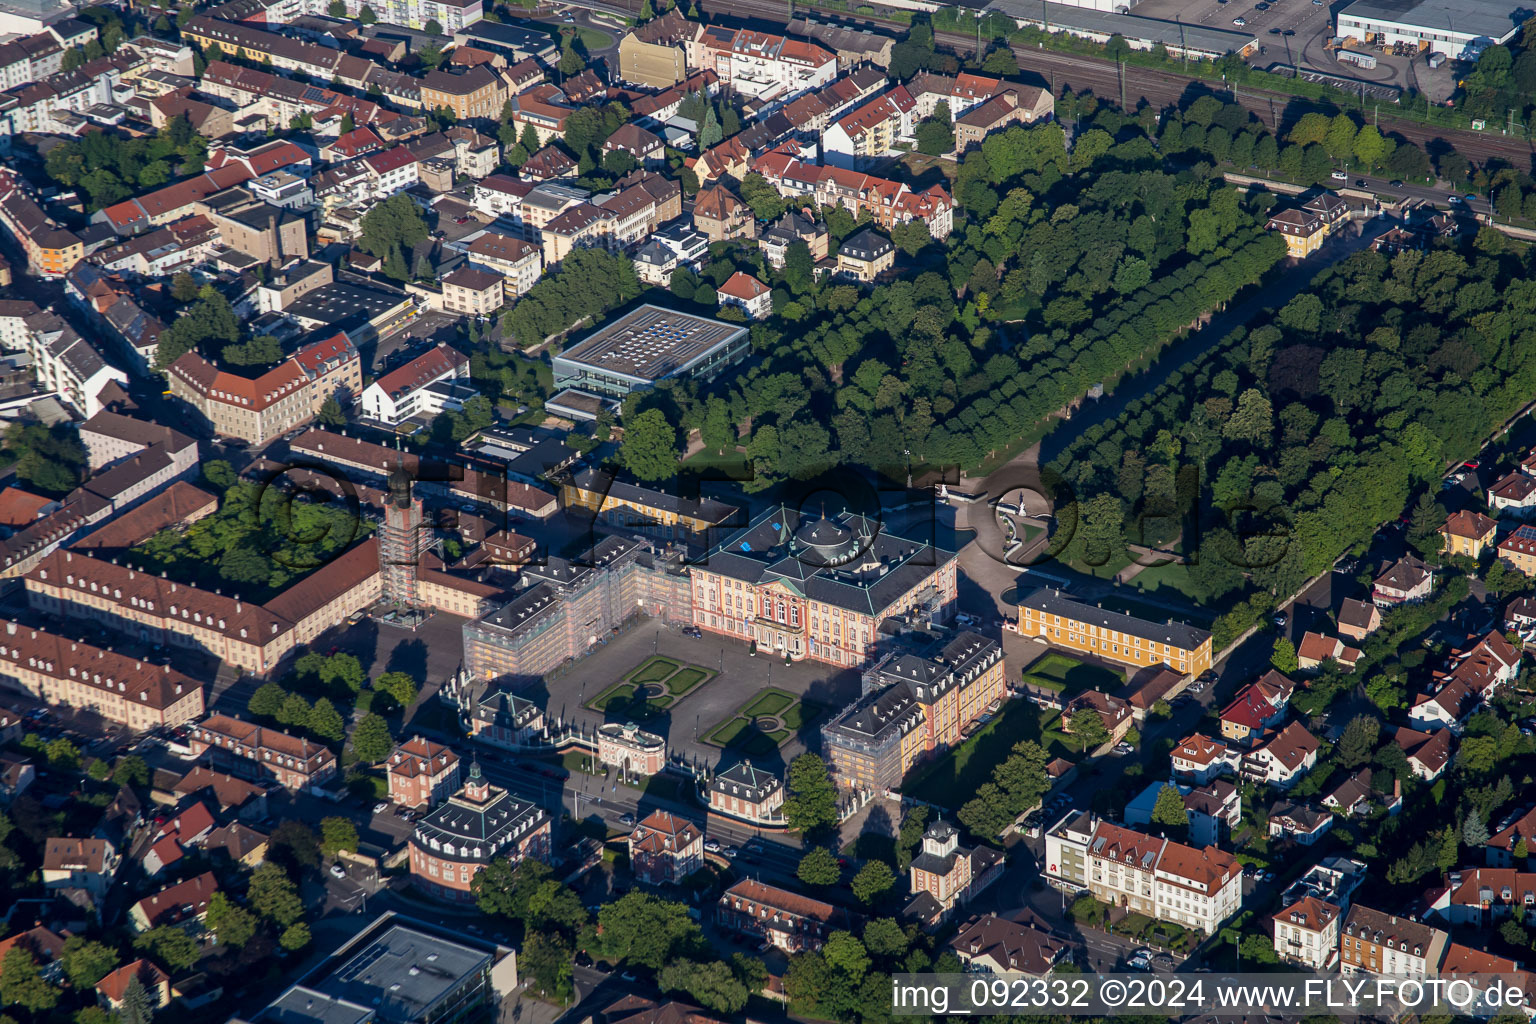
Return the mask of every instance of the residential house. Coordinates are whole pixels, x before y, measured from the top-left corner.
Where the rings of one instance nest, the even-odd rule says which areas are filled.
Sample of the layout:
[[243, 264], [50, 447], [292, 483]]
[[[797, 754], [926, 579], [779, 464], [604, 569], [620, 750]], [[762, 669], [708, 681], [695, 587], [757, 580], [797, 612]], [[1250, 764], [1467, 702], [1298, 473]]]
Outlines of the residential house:
[[[1488, 865], [1494, 867], [1510, 867], [1514, 865], [1516, 849], [1524, 842], [1526, 854], [1536, 853], [1536, 806], [1525, 811], [1508, 824], [1496, 831], [1483, 846]], [[1524, 863], [1529, 858], [1521, 858]]]
[[396, 747], [386, 763], [389, 799], [398, 806], [410, 808], [428, 808], [434, 806], [459, 788], [460, 759], [452, 748], [417, 736]]
[[1392, 741], [1402, 748], [1407, 757], [1409, 765], [1415, 776], [1424, 781], [1433, 781], [1443, 774], [1450, 761], [1453, 733], [1448, 729], [1441, 728], [1430, 731], [1421, 731], [1405, 727], [1397, 727], [1392, 732]]
[[1498, 556], [1507, 564], [1528, 576], [1536, 576], [1536, 526], [1521, 525], [1503, 539], [1498, 545]]
[[451, 314], [486, 317], [497, 311], [505, 302], [505, 279], [499, 274], [467, 264], [458, 268], [441, 278], [444, 310]]
[[786, 100], [827, 85], [837, 76], [837, 60], [835, 54], [814, 42], [752, 29], [731, 29], [723, 26], [704, 25], [689, 43], [689, 66], [714, 71], [721, 83], [739, 95], [763, 101]]
[[236, 821], [212, 830], [203, 843], [203, 848], [212, 858], [222, 854], [228, 856], [231, 861], [252, 869], [264, 862], [270, 839], [266, 835]]
[[45, 888], [52, 893], [62, 889], [83, 889], [96, 901], [101, 901], [111, 885], [121, 861], [121, 854], [110, 841], [98, 838], [50, 837], [45, 840], [42, 867], [42, 878]]
[[1283, 721], [1285, 714], [1284, 709], [1278, 709], [1265, 698], [1261, 689], [1251, 686], [1241, 691], [1233, 701], [1221, 711], [1219, 719], [1223, 738], [1239, 745], [1248, 745], [1258, 740], [1267, 730]]
[[1512, 599], [1505, 608], [1504, 615], [1504, 624], [1507, 629], [1517, 632], [1527, 632], [1536, 622], [1536, 598], [1521, 596]]
[[716, 290], [718, 304], [722, 309], [728, 306], [740, 309], [748, 319], [764, 319], [772, 314], [772, 293], [770, 288], [753, 275], [739, 271], [734, 274]]
[[1315, 845], [1332, 827], [1334, 816], [1328, 811], [1306, 804], [1283, 800], [1272, 805], [1268, 812], [1268, 833], [1270, 837], [1307, 846]]
[[846, 914], [832, 905], [798, 893], [778, 888], [748, 877], [736, 882], [721, 895], [716, 906], [716, 922], [722, 930], [758, 938], [787, 953], [819, 950], [831, 932], [846, 926]]
[[1283, 790], [1288, 789], [1316, 764], [1320, 743], [1298, 722], [1292, 722], [1257, 748], [1245, 755], [1241, 770], [1244, 778], [1254, 782], [1271, 785]]
[[623, 125], [605, 140], [601, 148], [602, 153], [605, 158], [612, 153], [624, 153], [631, 157], [638, 167], [660, 171], [665, 165], [665, 144], [661, 138], [632, 122]]
[[[470, 359], [455, 349], [440, 343], [380, 377], [367, 387], [362, 396], [362, 408], [366, 417], [391, 426], [395, 426], [413, 417], [427, 418], [441, 412], [450, 399], [450, 393], [432, 389], [434, 385], [468, 381]], [[501, 279], [497, 277], [496, 284], [500, 287]]]
[[830, 125], [820, 139], [825, 164], [853, 169], [861, 169], [896, 152], [898, 143], [909, 143], [914, 137], [917, 103], [905, 86], [899, 84], [867, 102]]
[[627, 840], [631, 869], [637, 881], [643, 884], [660, 886], [679, 883], [704, 866], [702, 831], [690, 821], [665, 811], [656, 810], [636, 825]]
[[268, 816], [266, 788], [228, 774], [215, 771], [200, 764], [171, 785], [167, 796], [178, 802], [194, 799], [210, 801], [223, 816], [233, 815], [246, 821], [258, 821]]
[[807, 245], [813, 265], [827, 258], [830, 235], [825, 224], [806, 212], [790, 208], [760, 235], [759, 244], [770, 266], [781, 270], [785, 265], [786, 255], [790, 247], [799, 241]]
[[509, 302], [529, 291], [540, 278], [542, 271], [542, 249], [522, 239], [488, 229], [470, 243], [466, 253], [472, 265], [486, 268], [502, 276], [506, 294], [504, 299]]
[[889, 239], [866, 227], [846, 239], [837, 251], [837, 272], [838, 276], [866, 284], [872, 283], [895, 264], [895, 247]]
[[756, 221], [747, 205], [722, 184], [716, 184], [700, 191], [695, 200], [693, 219], [694, 226], [713, 243], [739, 237], [752, 239], [756, 234]]
[[131, 982], [137, 980], [147, 995], [151, 1010], [159, 1010], [168, 1006], [171, 998], [170, 977], [153, 962], [143, 959], [138, 959], [107, 974], [98, 981], [95, 988], [100, 1000], [109, 1011], [117, 1012], [123, 1009]]
[[1524, 916], [1536, 902], [1536, 874], [1512, 868], [1479, 867], [1448, 872], [1442, 885], [1430, 891], [1426, 896], [1428, 915], [1454, 926], [1492, 929], [1505, 919]]
[[1440, 529], [1446, 552], [1453, 556], [1461, 555], [1474, 559], [1479, 558], [1483, 550], [1492, 543], [1497, 525], [1494, 520], [1479, 513], [1467, 510], [1460, 510], [1450, 515]]
[[1433, 570], [1418, 559], [1410, 555], [1396, 562], [1374, 581], [1371, 600], [1380, 608], [1384, 610], [1404, 604], [1420, 603], [1430, 596], [1433, 585]]
[[1488, 508], [1497, 516], [1508, 515], [1515, 518], [1528, 518], [1536, 507], [1536, 478], [1522, 471], [1505, 475], [1490, 486], [1487, 492]]
[[1063, 716], [1063, 730], [1068, 733], [1073, 732], [1076, 715], [1095, 712], [1101, 720], [1108, 738], [1107, 743], [1118, 743], [1131, 728], [1134, 720], [1129, 704], [1121, 698], [1094, 690], [1085, 690], [1070, 701]]
[[1348, 645], [1338, 638], [1321, 634], [1308, 630], [1303, 636], [1301, 645], [1297, 649], [1298, 668], [1308, 671], [1320, 669], [1326, 662], [1332, 661], [1345, 671], [1352, 671], [1362, 655], [1361, 650]]
[[1339, 906], [1313, 896], [1307, 896], [1287, 906], [1272, 916], [1274, 950], [1281, 961], [1323, 971], [1332, 971], [1338, 962], [1340, 928], [1343, 915]]
[[1015, 921], [992, 914], [972, 917], [949, 943], [949, 948], [960, 960], [968, 972], [1040, 977], [1050, 973], [1057, 963], [1070, 961], [1070, 945], [1050, 933], [1043, 920], [1027, 908]]
[[220, 888], [211, 871], [167, 887], [134, 903], [129, 912], [130, 924], [137, 934], [162, 926], [194, 927], [206, 916], [210, 899]]
[[[1000, 92], [985, 102], [977, 105], [954, 119], [953, 126], [956, 153], [964, 153], [974, 147], [979, 147], [987, 136], [1005, 129], [1014, 124], [1029, 124], [1038, 117], [1038, 108], [1021, 103], [1021, 94], [1028, 86]], [[1038, 99], [1051, 96], [1046, 90], [1034, 89], [1029, 92]]]
[[1197, 848], [1103, 822], [1096, 826], [1087, 844], [1086, 857], [1089, 890], [1098, 900], [1210, 934], [1241, 907], [1242, 868], [1232, 856], [1214, 847]]
[[1348, 218], [1348, 207], [1344, 200], [1329, 191], [1304, 202], [1299, 208], [1287, 208], [1273, 214], [1266, 226], [1268, 230], [1280, 232], [1286, 242], [1288, 256], [1299, 259], [1307, 257], [1318, 250], [1326, 239]]
[[1196, 733], [1179, 742], [1170, 753], [1173, 773], [1177, 779], [1202, 785], [1223, 774], [1236, 774], [1241, 760], [1241, 752], [1224, 741]]
[[1381, 610], [1373, 603], [1349, 597], [1342, 602], [1337, 619], [1337, 633], [1361, 643], [1381, 626]]

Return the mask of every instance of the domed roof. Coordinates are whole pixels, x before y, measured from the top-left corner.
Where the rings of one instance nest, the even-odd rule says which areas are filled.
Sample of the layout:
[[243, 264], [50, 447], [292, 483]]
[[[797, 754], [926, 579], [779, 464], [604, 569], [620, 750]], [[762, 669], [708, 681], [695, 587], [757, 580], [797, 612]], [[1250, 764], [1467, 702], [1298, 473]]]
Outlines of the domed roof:
[[811, 554], [810, 562], [829, 566], [836, 565], [851, 557], [856, 551], [857, 539], [851, 530], [833, 520], [823, 517], [802, 522], [794, 534], [794, 548], [803, 555]]

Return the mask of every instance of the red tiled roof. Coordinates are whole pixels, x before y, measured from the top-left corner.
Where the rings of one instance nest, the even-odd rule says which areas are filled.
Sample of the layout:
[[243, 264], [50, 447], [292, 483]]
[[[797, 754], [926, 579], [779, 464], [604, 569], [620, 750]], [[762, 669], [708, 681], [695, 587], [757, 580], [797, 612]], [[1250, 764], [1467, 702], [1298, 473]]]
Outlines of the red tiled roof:
[[440, 344], [378, 379], [375, 384], [393, 399], [420, 388], [468, 363], [468, 357], [445, 344]]
[[739, 270], [717, 289], [717, 294], [747, 301], [754, 299], [770, 290], [768, 286], [755, 277]]

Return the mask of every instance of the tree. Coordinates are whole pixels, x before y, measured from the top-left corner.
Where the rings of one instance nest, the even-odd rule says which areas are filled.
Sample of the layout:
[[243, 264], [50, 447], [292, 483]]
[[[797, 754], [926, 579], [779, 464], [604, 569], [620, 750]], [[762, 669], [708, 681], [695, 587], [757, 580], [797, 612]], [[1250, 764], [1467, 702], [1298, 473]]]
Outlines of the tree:
[[1083, 707], [1073, 712], [1064, 721], [1066, 730], [1081, 740], [1085, 750], [1093, 750], [1107, 742], [1110, 735], [1099, 712], [1091, 707]]
[[361, 24], [366, 26], [375, 24], [377, 21], [377, 17], [371, 6], [365, 4], [362, 8], [359, 14], [358, 20]]
[[932, 242], [933, 238], [926, 222], [920, 219], [914, 219], [905, 223], [895, 225], [891, 230], [891, 241], [905, 254], [910, 257], [915, 257], [928, 245]]
[[837, 825], [836, 793], [822, 757], [806, 752], [796, 757], [789, 766], [787, 782], [787, 794], [783, 806], [784, 818], [791, 828], [803, 834], [818, 833]]
[[562, 999], [568, 998], [572, 987], [572, 948], [568, 939], [561, 935], [533, 932], [526, 937], [524, 947], [519, 956], [519, 969], [531, 978], [538, 990], [547, 995]]
[[918, 126], [915, 133], [917, 150], [925, 155], [940, 156], [955, 150], [955, 141], [953, 129], [947, 124], [934, 118], [923, 120]]
[[115, 949], [102, 943], [85, 939], [81, 936], [70, 936], [63, 945], [62, 960], [64, 972], [74, 987], [83, 990], [88, 990], [119, 965], [120, 960]]
[[335, 18], [344, 18], [347, 14], [347, 9], [344, 0], [330, 0], [327, 10], [329, 16]]
[[443, 36], [443, 26], [435, 19], [431, 19], [423, 26], [423, 31], [429, 35], [434, 36]]
[[230, 901], [224, 892], [215, 892], [210, 898], [204, 924], [215, 936], [220, 945], [237, 948], [244, 947], [254, 936], [256, 929], [256, 921], [248, 911]]
[[713, 107], [709, 107], [698, 131], [697, 144], [700, 151], [705, 150], [722, 141], [724, 134]]
[[155, 1004], [139, 976], [135, 974], [129, 980], [125, 987], [121, 1006], [117, 1015], [120, 1024], [149, 1024], [155, 1013]]
[[319, 839], [311, 828], [296, 820], [283, 820], [273, 831], [268, 842], [268, 857], [286, 868], [291, 873], [296, 873], [304, 869], [317, 867], [320, 862]]
[[357, 852], [359, 840], [356, 828], [350, 819], [337, 816], [329, 816], [321, 820], [320, 853], [327, 857], [333, 857], [342, 852]]
[[325, 399], [317, 415], [318, 420], [322, 426], [335, 428], [344, 426], [346, 422], [346, 415], [336, 397], [332, 396]]
[[828, 886], [836, 884], [841, 876], [840, 868], [836, 858], [828, 848], [821, 846], [814, 846], [800, 858], [796, 873], [798, 878], [807, 885], [818, 886]]
[[1182, 795], [1174, 785], [1166, 784], [1159, 790], [1151, 817], [1152, 823], [1183, 830], [1188, 828], [1188, 818]]
[[117, 760], [110, 777], [111, 781], [120, 786], [142, 787], [148, 784], [150, 776], [147, 764], [137, 755], [129, 754], [121, 757]]
[[684, 904], [659, 898], [648, 893], [633, 891], [603, 907], [598, 916], [600, 930], [599, 945], [609, 959], [658, 970], [667, 963], [689, 952], [702, 951], [704, 944], [700, 926], [692, 920]]
[[662, 410], [653, 408], [643, 411], [625, 423], [625, 430], [620, 449], [620, 457], [626, 469], [639, 479], [646, 481], [660, 481], [676, 475], [678, 466], [677, 431]]
[[394, 747], [394, 740], [387, 722], [378, 714], [368, 713], [359, 721], [353, 732], [352, 739], [353, 749], [359, 759], [374, 764], [383, 761]]
[[1369, 762], [1374, 752], [1380, 729], [1379, 719], [1369, 715], [1358, 715], [1349, 722], [1341, 734], [1335, 748], [1335, 752], [1340, 764], [1347, 769], [1352, 769]]
[[183, 929], [172, 926], [162, 925], [143, 933], [134, 939], [134, 949], [150, 953], [160, 962], [175, 970], [184, 970], [192, 966], [200, 957], [201, 951], [195, 940]]
[[408, 673], [397, 671], [383, 673], [375, 680], [374, 689], [386, 693], [402, 708], [409, 708], [416, 698], [418, 690], [415, 680]]
[[296, 886], [283, 868], [272, 862], [263, 862], [252, 872], [248, 889], [248, 902], [251, 910], [264, 919], [273, 921], [280, 926], [287, 927], [299, 921], [304, 916], [304, 905]]
[[682, 960], [663, 966], [657, 977], [658, 986], [664, 991], [683, 991], [704, 1008], [726, 1015], [737, 1013], [746, 1006], [750, 994], [747, 987], [737, 976], [730, 965], [720, 960], [697, 962]]
[[871, 904], [894, 885], [895, 877], [889, 866], [881, 860], [870, 860], [863, 866], [850, 882], [851, 891], [863, 904]]
[[192, 302], [198, 297], [199, 287], [195, 280], [189, 273], [182, 271], [173, 276], [170, 289], [172, 298], [178, 303], [185, 304]]
[[1490, 836], [1487, 826], [1475, 807], [1467, 812], [1462, 824], [1461, 835], [1462, 842], [1468, 847], [1478, 847], [1486, 844]]
[[311, 705], [299, 694], [287, 693], [284, 697], [275, 717], [278, 723], [283, 726], [300, 730], [308, 730], [311, 711]]
[[1276, 670], [1284, 674], [1290, 674], [1298, 671], [1299, 663], [1297, 652], [1294, 643], [1282, 635], [1274, 643], [1271, 658], [1271, 666]]
[[279, 937], [279, 944], [284, 950], [295, 951], [302, 950], [311, 943], [311, 932], [307, 924], [302, 921], [298, 921], [283, 930]]

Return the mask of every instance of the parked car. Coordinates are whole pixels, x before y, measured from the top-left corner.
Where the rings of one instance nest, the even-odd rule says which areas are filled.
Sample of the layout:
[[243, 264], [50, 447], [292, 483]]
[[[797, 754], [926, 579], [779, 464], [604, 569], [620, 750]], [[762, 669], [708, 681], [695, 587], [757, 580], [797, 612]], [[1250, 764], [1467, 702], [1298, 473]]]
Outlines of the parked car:
[[1246, 19], [1242, 17], [1238, 17], [1233, 19], [1232, 25], [1239, 27], [1242, 27], [1246, 25]]
[[1348, 180], [1347, 173], [1341, 170], [1336, 170], [1331, 172], [1330, 176], [1333, 180], [1346, 181]]
[[636, 822], [635, 815], [628, 813], [624, 813], [619, 819], [621, 823], [626, 826], [634, 826]]
[[703, 846], [706, 851], [712, 853], [720, 853], [722, 849], [721, 844], [715, 840], [706, 840]]
[[1115, 752], [1123, 755], [1133, 753], [1135, 748], [1128, 742], [1122, 741], [1116, 744], [1114, 748]]
[[329, 871], [332, 876], [339, 879], [345, 878], [347, 873], [343, 867], [339, 864], [332, 864]]
[[386, 801], [382, 801], [375, 804], [373, 808], [373, 812], [375, 815], [382, 814], [388, 811], [390, 804]]

